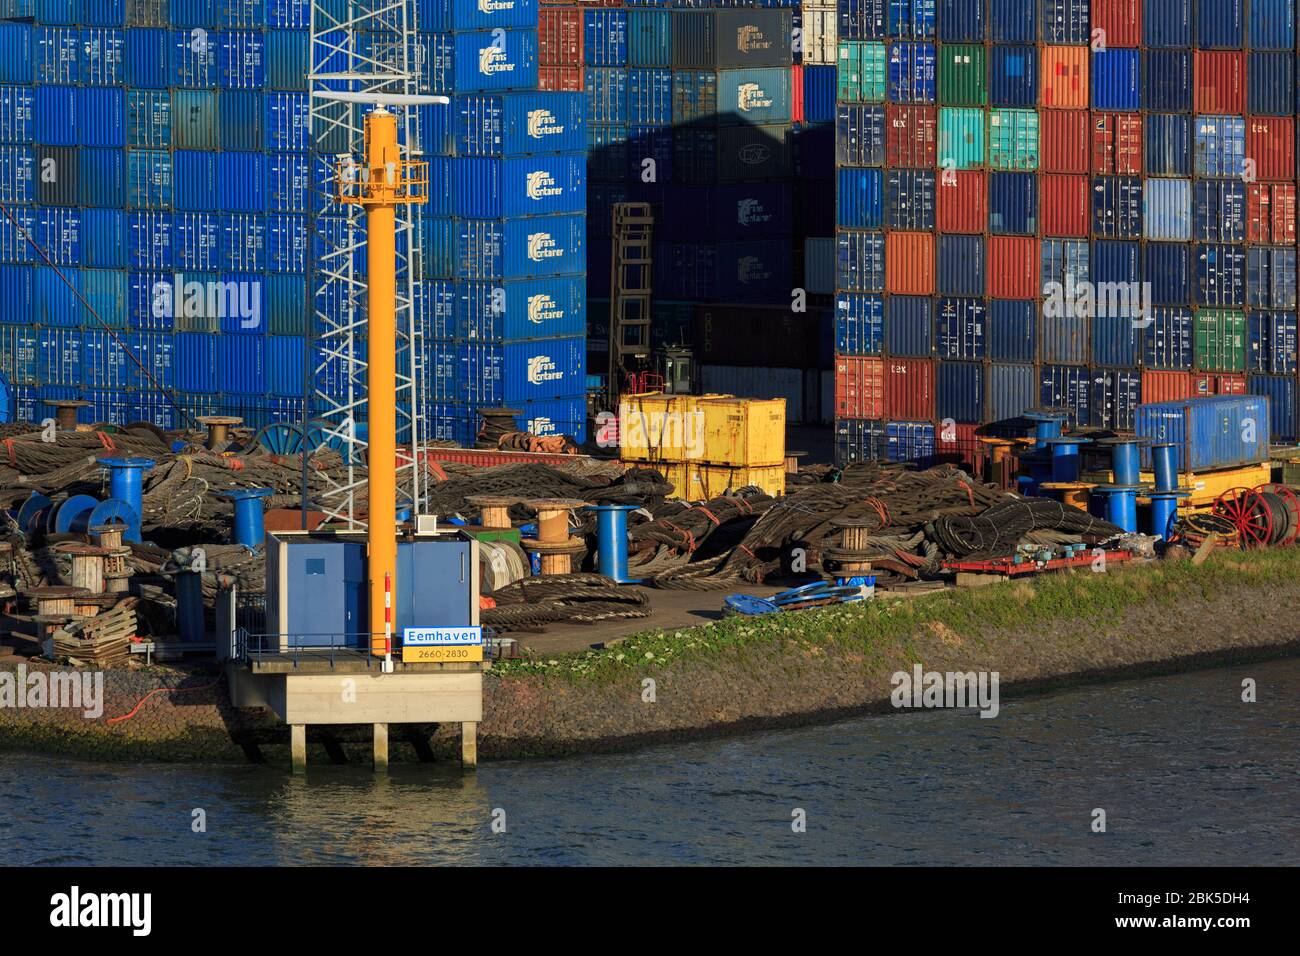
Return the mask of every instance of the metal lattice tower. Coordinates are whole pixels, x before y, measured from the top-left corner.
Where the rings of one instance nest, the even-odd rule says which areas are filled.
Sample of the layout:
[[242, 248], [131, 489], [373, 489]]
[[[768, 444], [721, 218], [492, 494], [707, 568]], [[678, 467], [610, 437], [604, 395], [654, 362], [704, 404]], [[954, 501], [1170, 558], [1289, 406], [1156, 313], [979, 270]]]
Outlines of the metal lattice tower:
[[[345, 98], [419, 93], [421, 66], [414, 0], [311, 0], [308, 86], [310, 129], [308, 232], [309, 240], [305, 340], [303, 433], [324, 433], [325, 442], [344, 456], [342, 478], [329, 480], [329, 489], [310, 494], [306, 456], [302, 476], [303, 511], [317, 510], [349, 528], [364, 528], [366, 387], [365, 232], [361, 207], [338, 202], [336, 195], [336, 164], [363, 153], [363, 117], [369, 106]], [[421, 467], [424, 440], [424, 348], [416, 297], [421, 275], [421, 207], [403, 204], [397, 212], [397, 331], [396, 382], [399, 443], [413, 451], [397, 473], [399, 496], [422, 512], [426, 494]], [[401, 143], [408, 158], [420, 156], [417, 110], [396, 106]]]

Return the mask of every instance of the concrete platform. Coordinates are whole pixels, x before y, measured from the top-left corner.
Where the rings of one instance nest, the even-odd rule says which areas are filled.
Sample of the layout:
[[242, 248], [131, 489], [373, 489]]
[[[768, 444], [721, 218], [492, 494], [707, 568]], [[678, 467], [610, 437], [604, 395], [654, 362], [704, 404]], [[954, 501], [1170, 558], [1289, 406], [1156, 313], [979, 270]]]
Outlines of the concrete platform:
[[780, 592], [784, 587], [745, 584], [722, 590], [704, 591], [671, 591], [646, 588], [653, 614], [649, 617], [626, 620], [613, 620], [587, 625], [568, 623], [546, 625], [545, 633], [511, 632], [505, 636], [514, 638], [523, 647], [541, 654], [584, 650], [598, 643], [614, 641], [629, 634], [652, 629], [671, 629], [695, 626], [721, 618], [723, 597], [732, 593], [746, 593], [765, 597]]

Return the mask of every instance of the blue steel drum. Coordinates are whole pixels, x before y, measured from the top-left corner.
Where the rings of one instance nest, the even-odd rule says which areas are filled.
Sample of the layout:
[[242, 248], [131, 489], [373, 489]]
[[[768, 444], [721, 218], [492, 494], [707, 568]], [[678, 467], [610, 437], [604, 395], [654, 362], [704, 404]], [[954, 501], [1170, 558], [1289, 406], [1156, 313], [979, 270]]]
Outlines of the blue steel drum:
[[123, 536], [125, 541], [139, 542], [141, 530], [139, 515], [132, 506], [123, 500], [110, 498], [98, 504], [86, 520], [87, 527], [116, 524], [124, 526], [126, 530]]
[[53, 509], [54, 533], [84, 533], [89, 527], [87, 519], [99, 503], [98, 499], [88, 495], [73, 495]]
[[304, 444], [302, 430], [297, 424], [286, 422], [277, 422], [265, 426], [257, 433], [256, 442], [272, 454], [283, 455], [295, 454], [301, 450]]
[[52, 505], [51, 499], [43, 494], [34, 492], [19, 508], [16, 519], [20, 529], [27, 535], [39, 529], [41, 514]]

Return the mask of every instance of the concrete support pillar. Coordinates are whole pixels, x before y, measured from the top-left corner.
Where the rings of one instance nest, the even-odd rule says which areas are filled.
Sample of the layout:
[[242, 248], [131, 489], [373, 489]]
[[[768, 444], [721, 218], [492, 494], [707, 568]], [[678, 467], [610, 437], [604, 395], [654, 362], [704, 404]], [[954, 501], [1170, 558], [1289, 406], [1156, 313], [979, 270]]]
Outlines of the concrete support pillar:
[[461, 722], [461, 736], [462, 770], [475, 770], [477, 766], [477, 722]]
[[388, 725], [384, 723], [374, 723], [373, 728], [373, 748], [374, 770], [377, 773], [387, 772], [389, 759], [388, 748]]
[[291, 725], [291, 773], [305, 773], [307, 760], [306, 751], [306, 725]]

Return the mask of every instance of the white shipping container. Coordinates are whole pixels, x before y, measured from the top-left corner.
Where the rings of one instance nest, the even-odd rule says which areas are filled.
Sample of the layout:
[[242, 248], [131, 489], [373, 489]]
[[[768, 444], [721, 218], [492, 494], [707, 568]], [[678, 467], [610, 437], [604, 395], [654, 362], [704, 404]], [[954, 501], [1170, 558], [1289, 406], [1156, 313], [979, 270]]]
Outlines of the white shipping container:
[[811, 294], [834, 294], [836, 273], [836, 241], [834, 237], [806, 237], [805, 241], [804, 254], [804, 279], [807, 292]]
[[837, 65], [837, 11], [834, 2], [828, 6], [804, 3], [802, 11], [802, 23], [799, 41], [802, 51], [802, 64], [807, 65]]

